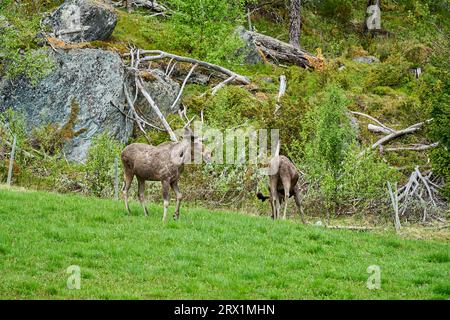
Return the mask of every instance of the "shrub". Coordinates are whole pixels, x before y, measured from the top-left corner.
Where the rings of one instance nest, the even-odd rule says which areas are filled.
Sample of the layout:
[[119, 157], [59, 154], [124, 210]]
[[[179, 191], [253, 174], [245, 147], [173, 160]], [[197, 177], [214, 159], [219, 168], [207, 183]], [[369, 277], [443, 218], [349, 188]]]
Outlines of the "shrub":
[[386, 197], [386, 181], [397, 181], [399, 176], [395, 169], [392, 168], [385, 163], [379, 160], [373, 152], [366, 152], [360, 156], [360, 149], [355, 143], [347, 150], [342, 163], [341, 175], [339, 178], [338, 194], [341, 202], [345, 202], [351, 199], [361, 198], [367, 201]]
[[396, 53], [396, 54], [391, 55], [383, 62], [379, 64], [369, 72], [365, 82], [365, 87], [368, 88], [379, 86], [400, 86], [410, 79], [409, 70], [412, 64], [406, 60], [401, 54]]
[[[105, 132], [94, 139], [88, 153], [85, 169], [85, 178], [87, 187], [90, 193], [99, 197], [107, 197], [113, 195], [114, 187], [114, 166], [115, 158], [120, 156], [123, 145], [111, 138]], [[120, 159], [119, 162], [119, 167], [120, 165]]]
[[243, 16], [244, 10], [244, 1], [238, 0], [225, 1], [219, 0], [170, 0], [169, 3], [177, 9], [174, 11], [173, 20], [178, 36], [174, 41], [178, 41], [184, 48], [184, 50], [201, 59], [223, 64], [224, 61], [236, 60], [235, 52], [240, 47], [242, 43], [238, 37], [233, 35], [234, 29]]
[[44, 50], [36, 50], [36, 44], [34, 41], [36, 33], [39, 28], [40, 16], [32, 16], [28, 19], [24, 19], [16, 18], [10, 21], [7, 21], [10, 26], [2, 27], [1, 23], [7, 23], [4, 21], [0, 21], [0, 73], [3, 73], [8, 78], [14, 78], [20, 76], [24, 76], [30, 80], [31, 84], [36, 84], [40, 79], [48, 74], [52, 70], [53, 62]]
[[304, 152], [304, 158], [309, 178], [313, 180], [318, 181], [328, 207], [336, 205], [338, 186], [338, 179], [342, 172], [342, 163], [344, 160], [348, 149], [350, 145], [355, 138], [355, 134], [350, 126], [346, 107], [349, 102], [346, 98], [342, 89], [336, 85], [332, 84], [325, 89], [324, 94], [318, 102], [317, 106], [308, 114], [304, 130], [305, 140], [307, 141]]
[[432, 150], [430, 155], [433, 166], [433, 170], [438, 174], [445, 178], [446, 182], [444, 190], [444, 194], [447, 199], [450, 199], [450, 125], [450, 108], [448, 107], [448, 103], [450, 96], [445, 93], [440, 100], [434, 104], [431, 114], [434, 120], [430, 129], [429, 136], [433, 141], [437, 141], [440, 143], [438, 148]]

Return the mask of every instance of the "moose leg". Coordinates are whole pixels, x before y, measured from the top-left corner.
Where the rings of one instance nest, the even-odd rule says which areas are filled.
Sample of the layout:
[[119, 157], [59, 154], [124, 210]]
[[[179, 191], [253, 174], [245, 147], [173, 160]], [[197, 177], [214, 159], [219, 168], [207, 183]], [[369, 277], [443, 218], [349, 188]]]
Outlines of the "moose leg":
[[283, 220], [286, 220], [286, 214], [288, 202], [291, 186], [290, 179], [289, 177], [282, 179], [282, 182], [284, 190], [284, 205]]
[[145, 180], [141, 179], [138, 179], [138, 186], [139, 196], [139, 200], [144, 210], [145, 217], [146, 216], [148, 216], [148, 212], [146, 207], [145, 204]]
[[176, 220], [179, 218], [179, 214], [180, 206], [182, 198], [182, 194], [179, 189], [177, 180], [170, 185], [174, 191], [176, 195], [176, 207], [174, 215], [174, 220]]
[[272, 209], [272, 216], [273, 220], [278, 218], [279, 206], [279, 199], [277, 190], [277, 186], [278, 180], [276, 176], [270, 176], [269, 181], [270, 198]]
[[295, 202], [300, 212], [301, 218], [302, 223], [305, 224], [303, 208], [302, 209], [301, 203], [300, 192], [297, 185], [295, 186], [294, 187], [294, 192]]
[[124, 181], [122, 190], [124, 198], [125, 204], [126, 209], [128, 213], [131, 213], [128, 202], [128, 193], [132, 183], [133, 175], [128, 172], [128, 174], [125, 170], [124, 175]]
[[164, 207], [163, 222], [166, 223], [167, 221], [167, 212], [169, 204], [169, 190], [170, 186], [169, 182], [165, 181], [162, 181], [162, 185], [163, 201]]
[[275, 211], [274, 202], [272, 198], [273, 197], [270, 197], [271, 213], [271, 218], [274, 219], [275, 219]]

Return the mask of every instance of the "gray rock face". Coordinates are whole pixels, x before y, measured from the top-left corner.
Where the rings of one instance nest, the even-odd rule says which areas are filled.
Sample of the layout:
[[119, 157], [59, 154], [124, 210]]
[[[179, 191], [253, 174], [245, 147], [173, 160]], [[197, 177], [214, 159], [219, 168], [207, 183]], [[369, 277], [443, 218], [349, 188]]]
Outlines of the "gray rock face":
[[[162, 113], [164, 115], [178, 111], [180, 105], [179, 101], [172, 110], [171, 107], [175, 100], [180, 89], [180, 85], [164, 74], [166, 73], [161, 70], [155, 69], [151, 71], [154, 78], [152, 81], [147, 81], [144, 85], [146, 89], [151, 96]], [[145, 97], [139, 94], [135, 107], [139, 113], [144, 115], [146, 119], [151, 120], [151, 123], [159, 124], [159, 119], [150, 107]]]
[[[106, 132], [119, 141], [127, 142], [133, 131], [133, 123], [124, 116], [117, 108], [128, 110], [123, 89], [125, 73], [122, 62], [119, 55], [113, 52], [96, 49], [74, 49], [66, 52], [56, 53], [50, 50], [47, 51], [54, 61], [55, 67], [51, 74], [40, 81], [36, 86], [32, 86], [27, 80], [22, 78], [11, 81], [0, 81], [0, 113], [9, 107], [25, 116], [27, 129], [31, 133], [34, 128], [50, 124], [55, 124], [60, 128], [68, 122], [72, 109], [72, 101], [75, 100], [79, 106], [74, 128], [74, 132], [81, 131], [82, 133], [67, 142], [64, 148], [67, 159], [71, 161], [82, 162], [86, 159], [87, 153], [93, 137], [101, 133]], [[179, 106], [169, 110], [179, 91], [179, 84], [167, 77], [159, 70], [153, 70], [154, 78], [145, 82], [145, 86], [157, 104], [162, 113], [166, 115], [177, 110]], [[154, 124], [159, 125], [159, 120], [157, 120], [145, 99], [139, 95], [135, 106], [149, 119], [155, 119]], [[135, 89], [131, 85], [127, 90], [134, 95]]]
[[99, 0], [68, 0], [59, 7], [47, 17], [43, 21], [43, 25], [47, 26], [51, 29], [54, 36], [66, 42], [76, 42], [100, 40], [105, 40], [112, 34], [117, 22], [117, 16], [111, 6]]
[[34, 87], [29, 84], [26, 79], [19, 79], [12, 82], [8, 81], [0, 88], [0, 110], [10, 108], [25, 115], [27, 128], [31, 132], [33, 128], [49, 124], [55, 124], [60, 127], [67, 123], [71, 112], [72, 99], [79, 105], [79, 110], [73, 131], [84, 130], [82, 134], [69, 141], [65, 147], [66, 157], [70, 160], [79, 162], [85, 160], [92, 138], [96, 135], [106, 131], [119, 140], [126, 142], [132, 133], [132, 127], [119, 110], [112, 105], [122, 106], [124, 100], [123, 93], [123, 87], [124, 71], [121, 65], [121, 60], [118, 54], [106, 51], [94, 49], [77, 49], [58, 54], [49, 51], [55, 62], [55, 70]]
[[236, 28], [236, 34], [244, 41], [245, 45], [245, 46], [239, 49], [238, 50], [237, 54], [245, 56], [244, 57], [244, 62], [247, 64], [255, 64], [264, 63], [264, 62], [258, 51], [253, 39], [252, 35], [246, 31], [244, 27], [240, 26], [240, 27]]
[[377, 62], [379, 62], [379, 59], [373, 56], [364, 56], [360, 57], [357, 57], [353, 58], [353, 61], [361, 63], [371, 64]]

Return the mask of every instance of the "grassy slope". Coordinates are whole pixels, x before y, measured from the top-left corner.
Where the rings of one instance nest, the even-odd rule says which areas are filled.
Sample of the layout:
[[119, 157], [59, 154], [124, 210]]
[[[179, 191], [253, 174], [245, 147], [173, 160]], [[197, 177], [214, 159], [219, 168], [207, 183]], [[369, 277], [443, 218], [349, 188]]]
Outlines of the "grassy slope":
[[[0, 298], [157, 298], [268, 298], [272, 299], [287, 298], [301, 299], [312, 298], [358, 298], [362, 299], [450, 298], [450, 248], [448, 243], [400, 239], [392, 234], [357, 233], [348, 231], [332, 231], [291, 222], [274, 222], [269, 219], [234, 213], [183, 208], [180, 222], [161, 223], [161, 206], [150, 205], [152, 215], [148, 218], [143, 217], [138, 203], [133, 203], [134, 216], [124, 216], [123, 203], [84, 197], [37, 192], [22, 192], [0, 189]], [[66, 290], [66, 268], [71, 265], [80, 265], [82, 274], [81, 290]], [[374, 264], [381, 266], [381, 290], [367, 290], [368, 266]]]

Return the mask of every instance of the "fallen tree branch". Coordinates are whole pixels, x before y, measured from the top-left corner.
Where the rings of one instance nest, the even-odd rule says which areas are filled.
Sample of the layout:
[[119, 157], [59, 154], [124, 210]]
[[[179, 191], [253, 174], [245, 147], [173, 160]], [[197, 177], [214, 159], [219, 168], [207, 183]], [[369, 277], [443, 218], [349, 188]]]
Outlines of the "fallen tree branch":
[[377, 147], [398, 137], [407, 134], [412, 133], [420, 129], [423, 125], [432, 121], [432, 118], [428, 120], [415, 124], [405, 129], [394, 132], [380, 139], [371, 146], [371, 149], [376, 149]]
[[[143, 7], [151, 10], [161, 14], [165, 14], [165, 13], [169, 12], [169, 9], [163, 5], [156, 2], [156, 0], [128, 0], [129, 3], [127, 3], [129, 9], [131, 6], [138, 7]], [[114, 6], [123, 6], [124, 1], [121, 1], [113, 3]]]
[[189, 72], [184, 80], [177, 96], [170, 108], [169, 110], [173, 110], [179, 101], [182, 95], [182, 93], [187, 82], [190, 77], [197, 66], [197, 64], [194, 64], [191, 68]]
[[281, 105], [279, 104], [286, 91], [287, 84], [285, 75], [281, 75], [279, 78], [280, 83], [279, 90], [277, 98], [277, 102], [274, 114], [276, 114], [281, 107]]
[[391, 128], [388, 127], [375, 118], [371, 116], [364, 113], [354, 111], [350, 111], [351, 114], [357, 115], [368, 118], [369, 119], [376, 123], [381, 127], [385, 129], [391, 133], [395, 133], [396, 131]]
[[404, 150], [415, 151], [421, 151], [430, 149], [438, 146], [439, 144], [439, 142], [434, 142], [436, 143], [428, 144], [430, 145], [423, 144], [412, 146], [397, 147], [385, 148], [384, 151], [400, 151]]
[[171, 140], [176, 142], [178, 139], [165, 118], [150, 95], [144, 87], [143, 83], [141, 78], [136, 75], [135, 76], [137, 77], [136, 82], [136, 84], [143, 95], [149, 103], [151, 107], [161, 121], [164, 127], [169, 134]]
[[368, 231], [376, 229], [372, 227], [356, 226], [344, 226], [336, 225], [334, 226], [326, 226], [326, 228], [331, 229], [341, 229], [345, 230], [362, 231]]
[[[181, 56], [169, 53], [159, 50], [141, 50], [140, 53], [144, 55], [149, 55], [151, 56], [146, 56], [140, 60], [140, 62], [151, 61], [159, 60], [167, 58], [172, 59], [176, 61], [189, 63], [198, 65], [207, 69], [213, 70], [229, 76], [230, 77], [235, 76], [235, 80], [241, 83], [246, 84], [250, 84], [250, 80], [246, 77], [238, 74], [228, 69], [221, 66], [203, 61], [188, 57]], [[125, 54], [125, 56], [130, 56], [130, 54]]]
[[237, 76], [233, 75], [217, 85], [212, 89], [212, 95], [214, 95], [222, 88], [227, 84], [233, 81], [236, 77]]
[[257, 49], [261, 50], [264, 54], [272, 58], [277, 61], [283, 61], [291, 63], [306, 68], [311, 66], [308, 60], [317, 60], [317, 57], [303, 50], [297, 48], [289, 44], [272, 37], [265, 35], [252, 31], [245, 31], [251, 38], [256, 45]]
[[432, 202], [435, 207], [436, 205], [436, 204], [431, 191], [430, 187], [427, 182], [424, 178], [420, 171], [418, 166], [416, 166], [415, 170], [417, 174], [417, 175], [421, 181], [422, 181], [425, 186], [431, 201]]
[[141, 121], [143, 121], [144, 120], [140, 118], [135, 109], [134, 106], [133, 102], [128, 92], [126, 85], [126, 83], [124, 83], [124, 93], [128, 104], [134, 116], [136, 122], [139, 128], [148, 142], [148, 143], [152, 143], [147, 135], [147, 134], [142, 126]]
[[397, 232], [401, 229], [401, 226], [399, 216], [399, 204], [398, 200], [397, 183], [395, 183], [394, 187], [394, 191], [390, 183], [388, 180], [387, 184], [390, 197], [392, 205], [394, 212], [394, 225]]
[[383, 127], [371, 124], [368, 124], [368, 130], [374, 133], [382, 133], [387, 135], [393, 133], [393, 132]]

